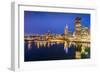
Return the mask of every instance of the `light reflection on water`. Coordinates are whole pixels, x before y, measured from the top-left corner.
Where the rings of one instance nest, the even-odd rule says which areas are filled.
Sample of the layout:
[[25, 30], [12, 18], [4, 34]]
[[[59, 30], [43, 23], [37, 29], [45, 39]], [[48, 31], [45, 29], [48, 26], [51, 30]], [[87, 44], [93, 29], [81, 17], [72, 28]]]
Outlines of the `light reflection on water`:
[[68, 52], [68, 48], [64, 48], [64, 50], [66, 53], [67, 55]]
[[[49, 49], [49, 47], [54, 45], [57, 44], [55, 45], [64, 44], [64, 48], [63, 48], [66, 54], [68, 53], [68, 45], [66, 41], [62, 42], [52, 42], [40, 41], [35, 41], [34, 44], [38, 47], [36, 48], [44, 47], [48, 47]], [[30, 50], [32, 47], [32, 41], [28, 41], [28, 49]]]
[[63, 44], [64, 44], [64, 49], [69, 47], [68, 46], [68, 45], [66, 41], [62, 42], [53, 42], [41, 41], [37, 41], [31, 42], [33, 41], [28, 41], [28, 48], [31, 49], [32, 47], [32, 43], [36, 44], [34, 45], [38, 47], [36, 48], [44, 47], [48, 47], [52, 46], [56, 44], [56, 45]]
[[[59, 43], [53, 42], [48, 42], [44, 41], [40, 42], [27, 41], [25, 44], [25, 52], [24, 56], [25, 54], [24, 60], [27, 61], [32, 61], [47, 60], [56, 60], [60, 59], [58, 60], [63, 59], [77, 59], [75, 58], [79, 59], [77, 58], [82, 58], [81, 55], [81, 51], [79, 52], [78, 52], [76, 47], [74, 45], [68, 46], [67, 42], [59, 42], [61, 43], [57, 42]], [[85, 52], [84, 48], [82, 48], [82, 54], [84, 54], [83, 49]]]

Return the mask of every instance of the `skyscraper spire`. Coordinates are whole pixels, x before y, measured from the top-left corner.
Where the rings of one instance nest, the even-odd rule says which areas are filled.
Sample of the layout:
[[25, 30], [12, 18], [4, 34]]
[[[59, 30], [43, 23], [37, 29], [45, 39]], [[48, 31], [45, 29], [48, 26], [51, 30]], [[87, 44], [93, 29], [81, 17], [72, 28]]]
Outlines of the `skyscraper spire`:
[[67, 23], [65, 28], [68, 29], [68, 25]]
[[66, 24], [64, 31], [64, 34], [66, 38], [68, 34], [68, 25]]

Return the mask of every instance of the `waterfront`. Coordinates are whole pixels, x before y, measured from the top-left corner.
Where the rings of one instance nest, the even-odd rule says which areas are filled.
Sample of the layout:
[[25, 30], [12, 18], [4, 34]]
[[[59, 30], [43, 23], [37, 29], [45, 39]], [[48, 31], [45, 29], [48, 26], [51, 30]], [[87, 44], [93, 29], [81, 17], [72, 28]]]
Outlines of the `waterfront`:
[[78, 59], [89, 59], [91, 57], [90, 54], [91, 47], [90, 46], [91, 42], [90, 41], [90, 14], [71, 13], [63, 13], [51, 12], [47, 12], [29, 11], [24, 11], [24, 60], [25, 62], [32, 61], [56, 60], [61, 60]]
[[76, 46], [73, 44], [72, 44], [69, 46], [65, 47], [66, 43], [65, 42], [57, 43], [52, 42], [54, 43], [50, 42], [48, 47], [48, 43], [46, 42], [43, 43], [43, 41], [41, 42], [42, 41], [38, 42], [35, 42], [31, 41], [30, 43], [27, 41], [25, 41], [24, 48], [25, 46], [24, 55], [24, 61], [37, 61], [52, 60], [59, 60], [74, 59], [85, 59], [90, 58], [90, 47], [85, 47], [85, 48], [81, 46]]

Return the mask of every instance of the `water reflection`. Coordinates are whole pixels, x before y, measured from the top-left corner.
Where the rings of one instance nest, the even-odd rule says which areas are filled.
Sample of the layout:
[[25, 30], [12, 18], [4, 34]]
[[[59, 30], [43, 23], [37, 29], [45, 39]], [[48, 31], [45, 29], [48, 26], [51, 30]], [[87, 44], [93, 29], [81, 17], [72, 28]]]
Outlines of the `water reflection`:
[[64, 45], [64, 48], [67, 48], [68, 46], [66, 41], [65, 43], [63, 42], [55, 42], [43, 41], [27, 41], [28, 43], [28, 48], [31, 49], [32, 47], [32, 43], [34, 43], [37, 48], [44, 47], [48, 47], [49, 49], [49, 47], [54, 45], [57, 44], [58, 45], [63, 43]]
[[67, 54], [68, 52], [68, 44], [66, 40], [64, 43], [64, 50]]
[[66, 53], [67, 55], [68, 52], [68, 48], [64, 48], [64, 50]]
[[[39, 55], [40, 56], [38, 57], [36, 58], [40, 58], [41, 57], [42, 58], [40, 55], [40, 54], [45, 56], [42, 57], [45, 59], [46, 59], [48, 55], [48, 59], [50, 57], [50, 59], [54, 59], [53, 58], [54, 57], [55, 60], [57, 58], [62, 57], [64, 60], [64, 58], [69, 59], [80, 59], [84, 58], [82, 59], [86, 58], [90, 58], [90, 47], [85, 44], [86, 45], [78, 45], [77, 43], [77, 46], [74, 42], [70, 42], [64, 41], [65, 42], [59, 41], [61, 42], [57, 41], [59, 42], [51, 41], [53, 42], [47, 41], [24, 41], [28, 43], [25, 45], [26, 50], [25, 48], [25, 55], [28, 56], [29, 59], [31, 56], [35, 56]], [[40, 53], [36, 54], [37, 52], [41, 51]], [[33, 59], [33, 58], [34, 57], [30, 58]], [[53, 57], [52, 57], [50, 56], [53, 56]], [[42, 53], [43, 52], [45, 53]]]
[[32, 47], [32, 41], [28, 41], [28, 49], [29, 51]]

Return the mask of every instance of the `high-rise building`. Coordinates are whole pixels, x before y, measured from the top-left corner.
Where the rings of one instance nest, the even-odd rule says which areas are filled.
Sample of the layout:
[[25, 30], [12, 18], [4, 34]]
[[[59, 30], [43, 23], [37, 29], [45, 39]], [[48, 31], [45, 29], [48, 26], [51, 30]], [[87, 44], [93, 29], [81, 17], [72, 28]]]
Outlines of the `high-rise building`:
[[82, 39], [90, 39], [90, 37], [89, 28], [87, 27], [83, 27], [82, 29], [81, 36], [82, 34]]
[[66, 23], [66, 26], [64, 30], [64, 35], [66, 39], [68, 35], [68, 25]]
[[81, 36], [81, 18], [80, 17], [76, 17], [75, 20], [75, 36]]

